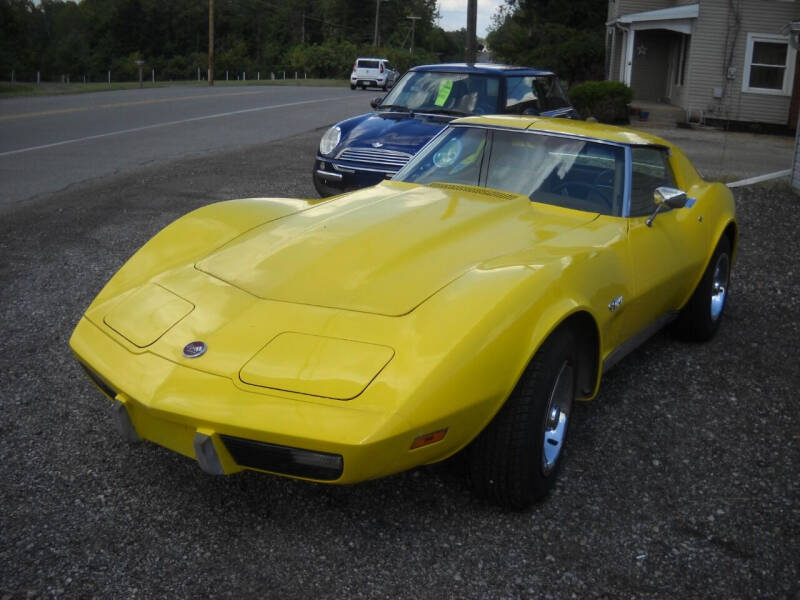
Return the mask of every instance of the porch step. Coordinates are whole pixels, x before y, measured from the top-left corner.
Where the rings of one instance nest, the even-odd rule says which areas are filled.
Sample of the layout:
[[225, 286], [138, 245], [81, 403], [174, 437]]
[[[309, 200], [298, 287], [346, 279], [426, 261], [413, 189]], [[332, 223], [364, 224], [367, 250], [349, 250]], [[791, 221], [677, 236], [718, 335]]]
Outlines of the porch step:
[[631, 104], [631, 123], [639, 127], [646, 127], [650, 125], [657, 127], [671, 126], [674, 127], [676, 123], [685, 121], [686, 117], [684, 109], [672, 105], [652, 102], [633, 101]]

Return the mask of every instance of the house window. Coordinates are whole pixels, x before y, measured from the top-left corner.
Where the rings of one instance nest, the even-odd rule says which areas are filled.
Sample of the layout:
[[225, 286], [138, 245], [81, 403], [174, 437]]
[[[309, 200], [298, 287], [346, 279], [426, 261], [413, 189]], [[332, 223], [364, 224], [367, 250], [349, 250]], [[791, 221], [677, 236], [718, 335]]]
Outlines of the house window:
[[787, 37], [778, 35], [748, 33], [742, 91], [747, 92], [770, 94], [787, 95], [791, 94], [794, 71], [796, 51], [790, 47]]

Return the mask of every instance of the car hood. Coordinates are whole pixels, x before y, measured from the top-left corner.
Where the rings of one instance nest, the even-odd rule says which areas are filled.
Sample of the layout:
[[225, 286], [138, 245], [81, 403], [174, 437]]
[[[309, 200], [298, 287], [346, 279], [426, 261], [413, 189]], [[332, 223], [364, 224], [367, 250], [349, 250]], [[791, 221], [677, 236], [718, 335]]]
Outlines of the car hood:
[[386, 181], [377, 186], [338, 197], [309, 209], [255, 227], [196, 263], [195, 268], [259, 298], [392, 316], [407, 314], [447, 284], [484, 261], [531, 247], [597, 217], [593, 214], [568, 211], [557, 218], [537, 212], [526, 197], [478, 188], [444, 184], [424, 186]]
[[451, 119], [444, 117], [428, 117], [420, 115], [412, 117], [401, 113], [385, 112], [366, 115], [358, 124], [348, 131], [341, 147], [369, 147], [376, 143], [387, 149], [401, 151], [414, 154], [426, 143], [446, 126]]

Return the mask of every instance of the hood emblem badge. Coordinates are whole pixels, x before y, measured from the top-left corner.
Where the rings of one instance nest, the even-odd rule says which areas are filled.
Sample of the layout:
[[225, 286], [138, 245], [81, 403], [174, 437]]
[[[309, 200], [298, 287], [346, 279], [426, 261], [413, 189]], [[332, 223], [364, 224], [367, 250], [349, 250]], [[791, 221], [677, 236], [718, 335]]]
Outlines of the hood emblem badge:
[[383, 147], [384, 144], [382, 142], [376, 141], [371, 144], [373, 148], [379, 148]]
[[207, 350], [207, 346], [204, 342], [200, 341], [193, 341], [186, 345], [183, 349], [182, 353], [184, 357], [189, 358], [196, 358], [204, 354]]

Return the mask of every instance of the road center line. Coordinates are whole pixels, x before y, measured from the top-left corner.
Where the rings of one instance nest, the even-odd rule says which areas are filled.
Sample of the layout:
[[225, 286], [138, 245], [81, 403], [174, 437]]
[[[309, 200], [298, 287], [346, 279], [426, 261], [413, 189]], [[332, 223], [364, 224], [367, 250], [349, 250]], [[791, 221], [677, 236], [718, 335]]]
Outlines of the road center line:
[[26, 118], [69, 114], [79, 112], [85, 112], [97, 109], [105, 109], [134, 106], [139, 105], [181, 101], [186, 100], [228, 98], [232, 96], [252, 95], [262, 93], [264, 91], [247, 91], [222, 94], [206, 94], [194, 96], [176, 96], [172, 97], [120, 102], [101, 104], [93, 106], [81, 106], [40, 111], [36, 112], [22, 113], [0, 116], [0, 121], [16, 120]]
[[319, 99], [265, 106], [213, 114], [179, 120], [153, 124], [140, 127], [115, 131], [36, 146], [8, 151], [0, 153], [0, 157], [36, 151], [86, 141], [158, 128], [236, 115], [255, 112], [309, 104], [341, 100], [350, 96], [340, 96]]
[[729, 183], [725, 184], [730, 188], [742, 187], [779, 178], [790, 176], [792, 171], [791, 169], [787, 169], [780, 171], [771, 173], [753, 177]]

